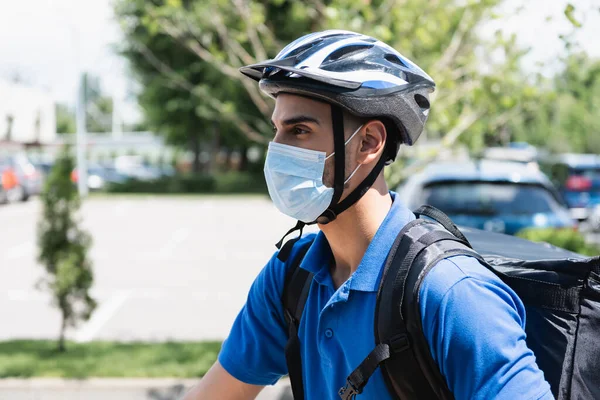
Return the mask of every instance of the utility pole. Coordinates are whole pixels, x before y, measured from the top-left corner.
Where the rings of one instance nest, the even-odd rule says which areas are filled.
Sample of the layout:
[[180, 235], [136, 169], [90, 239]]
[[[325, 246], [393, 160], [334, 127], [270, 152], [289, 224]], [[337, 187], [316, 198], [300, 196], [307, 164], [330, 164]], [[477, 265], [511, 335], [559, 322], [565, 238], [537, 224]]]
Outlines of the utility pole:
[[86, 149], [87, 145], [86, 118], [86, 105], [87, 77], [85, 72], [80, 75], [80, 81], [77, 99], [76, 114], [76, 121], [77, 129], [76, 133], [77, 149], [77, 181], [79, 194], [82, 198], [87, 196], [88, 192], [87, 177], [87, 170]]
[[115, 93], [112, 98], [112, 135], [114, 139], [118, 139], [122, 137], [123, 133], [122, 129], [122, 125], [120, 117], [120, 105], [118, 96]]

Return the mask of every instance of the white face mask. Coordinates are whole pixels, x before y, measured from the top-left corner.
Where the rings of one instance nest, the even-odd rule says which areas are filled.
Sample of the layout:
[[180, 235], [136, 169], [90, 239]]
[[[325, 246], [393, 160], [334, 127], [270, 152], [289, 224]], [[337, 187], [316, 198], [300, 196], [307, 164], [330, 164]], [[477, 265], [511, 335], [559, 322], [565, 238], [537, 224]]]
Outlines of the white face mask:
[[[333, 197], [334, 189], [323, 185], [323, 174], [326, 160], [336, 153], [332, 153], [327, 157], [325, 152], [305, 149], [293, 146], [270, 142], [265, 163], [264, 172], [269, 194], [276, 207], [283, 213], [295, 219], [308, 223], [315, 221], [329, 206]], [[362, 127], [362, 124], [343, 145], [346, 146]], [[360, 163], [346, 180], [344, 185], [352, 178], [359, 168]]]

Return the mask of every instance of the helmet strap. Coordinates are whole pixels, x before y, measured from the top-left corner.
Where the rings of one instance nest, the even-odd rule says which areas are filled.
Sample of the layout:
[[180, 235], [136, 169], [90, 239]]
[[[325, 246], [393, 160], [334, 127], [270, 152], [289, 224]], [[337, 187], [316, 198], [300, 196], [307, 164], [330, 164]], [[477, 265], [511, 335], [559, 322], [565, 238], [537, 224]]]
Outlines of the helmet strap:
[[343, 201], [339, 202], [344, 189], [345, 179], [345, 139], [343, 123], [343, 111], [339, 106], [331, 105], [332, 115], [334, 139], [335, 159], [334, 194], [331, 202], [327, 210], [316, 220], [322, 224], [326, 224], [336, 219], [338, 215], [352, 206], [362, 198], [375, 181], [384, 167], [387, 158], [384, 151], [374, 168], [368, 175]]
[[334, 149], [334, 192], [329, 207], [317, 219], [319, 223], [326, 224], [334, 220], [337, 216], [333, 209], [340, 199], [344, 191], [345, 179], [345, 140], [343, 114], [341, 107], [331, 104], [331, 110], [333, 131]]

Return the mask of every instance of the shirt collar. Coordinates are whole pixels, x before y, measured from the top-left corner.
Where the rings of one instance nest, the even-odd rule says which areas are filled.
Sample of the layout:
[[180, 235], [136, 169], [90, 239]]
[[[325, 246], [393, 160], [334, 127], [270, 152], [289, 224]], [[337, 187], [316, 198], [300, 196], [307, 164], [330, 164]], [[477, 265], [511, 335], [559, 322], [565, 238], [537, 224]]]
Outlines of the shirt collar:
[[[389, 191], [392, 198], [392, 205], [370, 244], [357, 269], [347, 282], [351, 290], [366, 291], [376, 291], [380, 273], [393, 243], [402, 228], [415, 218], [413, 213], [400, 201], [396, 193]], [[312, 245], [308, 251], [300, 266], [304, 269], [314, 274], [314, 278], [318, 283], [329, 286], [333, 286], [329, 268], [332, 258], [332, 252], [323, 231], [319, 231]]]

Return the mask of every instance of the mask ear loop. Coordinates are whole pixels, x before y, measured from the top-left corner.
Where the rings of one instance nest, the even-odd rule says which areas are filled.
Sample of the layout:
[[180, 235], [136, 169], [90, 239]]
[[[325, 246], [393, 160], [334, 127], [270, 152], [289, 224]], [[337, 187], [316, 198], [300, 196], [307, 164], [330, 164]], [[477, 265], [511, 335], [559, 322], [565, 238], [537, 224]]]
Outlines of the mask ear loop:
[[[344, 149], [346, 146], [360, 130], [364, 125], [365, 124], [361, 124], [356, 130], [344, 143]], [[329, 155], [325, 157], [325, 160], [329, 159], [329, 158], [335, 154], [335, 151]]]
[[350, 181], [350, 180], [355, 174], [361, 166], [363, 164], [359, 164], [356, 168], [345, 181], [344, 184], [345, 184]]

